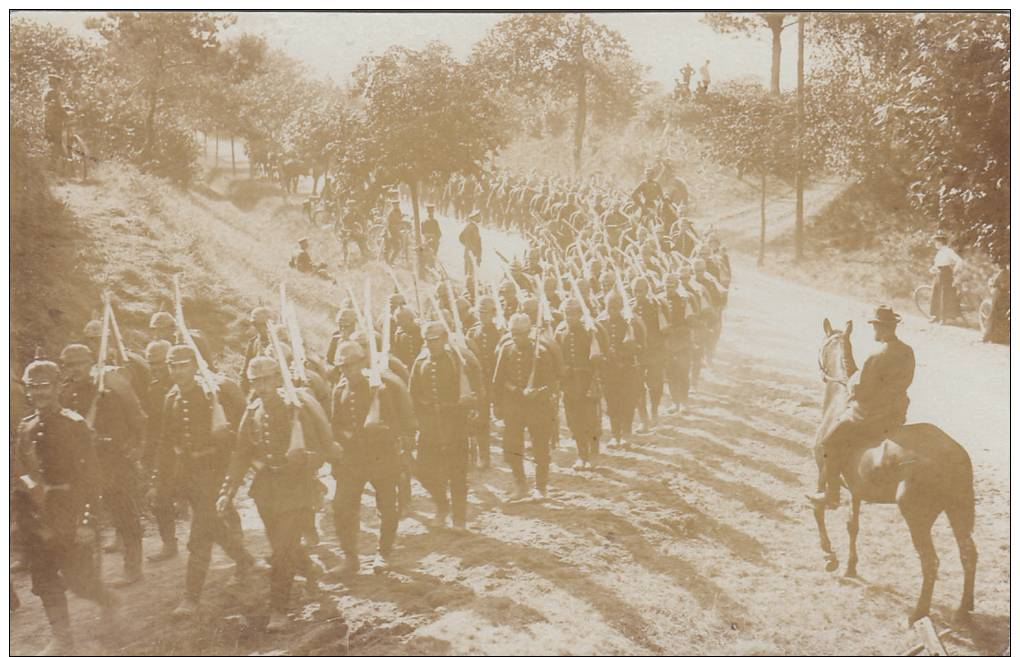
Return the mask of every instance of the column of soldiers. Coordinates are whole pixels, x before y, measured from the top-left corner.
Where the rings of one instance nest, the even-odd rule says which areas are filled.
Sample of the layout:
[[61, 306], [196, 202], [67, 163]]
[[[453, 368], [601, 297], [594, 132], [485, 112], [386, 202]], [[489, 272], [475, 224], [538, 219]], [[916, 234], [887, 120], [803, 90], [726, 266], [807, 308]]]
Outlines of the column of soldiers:
[[[285, 628], [292, 581], [300, 575], [313, 590], [322, 573], [307, 551], [317, 540], [316, 513], [321, 506], [323, 465], [328, 464], [337, 486], [332, 505], [335, 531], [346, 560], [330, 574], [348, 576], [360, 572], [360, 503], [367, 483], [373, 488], [381, 527], [371, 569], [378, 573], [389, 570], [401, 516], [409, 511], [411, 476], [418, 478], [436, 505], [431, 526], [468, 532], [468, 466], [491, 467], [493, 428], [500, 428], [502, 454], [512, 479], [505, 501], [542, 500], [551, 494], [550, 465], [562, 418], [576, 450], [575, 470], [594, 470], [603, 448], [620, 449], [654, 428], [668, 390], [670, 415], [683, 413], [703, 366], [710, 363], [721, 331], [730, 277], [729, 257], [713, 234], [700, 235], [654, 185], [643, 183], [627, 201], [597, 185], [585, 187], [546, 181], [534, 199], [515, 191], [513, 178], [503, 176], [484, 202], [492, 222], [508, 226], [531, 226], [527, 253], [506, 264], [503, 280], [485, 283], [470, 276], [462, 286], [445, 279], [431, 291], [421, 282], [412, 295], [398, 286], [375, 322], [370, 308], [351, 299], [336, 313], [337, 328], [320, 358], [305, 353], [296, 322], [288, 324], [285, 309], [255, 308], [241, 382], [210, 369], [206, 342], [168, 313], [155, 313], [144, 356], [112, 348], [103, 328], [90, 325], [82, 341], [62, 350], [59, 364], [39, 358], [27, 367], [22, 381], [35, 412], [21, 423], [15, 448], [14, 507], [19, 545], [54, 632], [50, 651], [62, 655], [73, 648], [65, 587], [112, 610], [116, 602], [91, 558], [99, 513], [107, 513], [123, 550], [123, 574], [110, 587], [127, 587], [142, 580], [142, 516], [147, 505], [154, 515], [162, 545], [148, 560], [161, 562], [177, 556], [177, 507], [182, 500], [191, 508], [184, 592], [172, 615], [183, 620], [197, 613], [215, 544], [236, 563], [235, 578], [242, 581], [264, 568], [247, 549], [234, 499], [246, 482], [270, 543], [268, 632]], [[465, 216], [478, 214], [479, 193], [445, 189], [440, 200]], [[526, 465], [533, 460], [533, 491]]]

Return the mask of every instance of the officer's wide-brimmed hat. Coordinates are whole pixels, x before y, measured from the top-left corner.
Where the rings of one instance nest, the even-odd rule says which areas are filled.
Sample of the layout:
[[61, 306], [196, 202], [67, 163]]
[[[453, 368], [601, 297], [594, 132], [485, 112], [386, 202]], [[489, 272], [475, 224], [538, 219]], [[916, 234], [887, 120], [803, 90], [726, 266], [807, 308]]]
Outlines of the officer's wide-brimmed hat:
[[46, 360], [35, 360], [28, 364], [23, 374], [23, 383], [26, 385], [42, 385], [56, 383], [60, 380], [60, 368], [56, 363]]
[[873, 318], [867, 321], [871, 324], [898, 324], [901, 320], [901, 316], [893, 311], [893, 309], [889, 306], [884, 304], [879, 306], [875, 309]]

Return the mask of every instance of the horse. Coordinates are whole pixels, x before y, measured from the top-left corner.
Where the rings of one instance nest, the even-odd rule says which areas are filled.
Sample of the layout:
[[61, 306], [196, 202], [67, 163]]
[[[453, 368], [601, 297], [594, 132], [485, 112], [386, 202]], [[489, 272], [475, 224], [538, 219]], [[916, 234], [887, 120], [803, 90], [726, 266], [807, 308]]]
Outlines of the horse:
[[[973, 611], [977, 552], [972, 536], [975, 516], [975, 501], [971, 458], [963, 446], [933, 424], [919, 423], [898, 427], [866, 443], [859, 441], [850, 446], [841, 472], [844, 484], [851, 493], [851, 511], [847, 526], [850, 542], [845, 577], [857, 577], [857, 541], [861, 503], [896, 504], [907, 525], [921, 564], [922, 585], [915, 609], [908, 618], [910, 625], [929, 614], [939, 562], [931, 536], [931, 528], [940, 514], [946, 513], [957, 543], [964, 574], [963, 592], [957, 616], [961, 620]], [[818, 361], [825, 387], [822, 420], [816, 435], [815, 455], [820, 467], [822, 458], [821, 441], [839, 420], [847, 407], [849, 398], [848, 381], [857, 370], [850, 341], [853, 325], [848, 321], [843, 331], [836, 330], [826, 318], [823, 324], [825, 338], [820, 348]], [[825, 523], [825, 504], [814, 504], [814, 513], [828, 572], [836, 571], [838, 559], [831, 545]]]

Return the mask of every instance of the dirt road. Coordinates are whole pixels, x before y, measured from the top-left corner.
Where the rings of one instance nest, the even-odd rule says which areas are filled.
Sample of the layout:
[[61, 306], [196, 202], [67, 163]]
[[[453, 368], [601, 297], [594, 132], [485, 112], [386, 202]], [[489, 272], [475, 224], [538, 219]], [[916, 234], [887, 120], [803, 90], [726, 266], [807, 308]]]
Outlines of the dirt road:
[[[777, 653], [864, 654], [904, 652], [916, 642], [904, 623], [920, 586], [920, 567], [897, 509], [867, 505], [862, 518], [860, 578], [848, 579], [825, 572], [812, 517], [802, 494], [813, 486], [815, 469], [810, 452], [823, 389], [815, 361], [825, 316], [838, 325], [854, 320], [857, 354], [868, 353], [870, 302], [820, 292], [759, 273], [739, 254], [735, 259], [735, 279], [716, 361], [698, 386], [689, 415], [665, 419], [656, 435], [636, 439], [629, 449], [605, 453], [594, 473], [573, 473], [574, 449], [564, 435], [551, 470], [552, 500], [542, 504], [504, 505], [500, 500], [511, 479], [497, 452], [492, 470], [470, 473], [470, 536], [427, 530], [422, 521], [433, 511], [423, 490], [416, 486], [414, 514], [401, 522], [393, 573], [324, 582], [318, 592], [295, 591], [293, 623], [285, 633], [270, 636], [258, 631], [265, 619], [266, 581], [230, 588], [231, 562], [217, 552], [200, 620], [181, 626], [167, 620], [182, 586], [184, 558], [148, 568], [145, 583], [126, 591], [118, 631], [99, 638], [95, 608], [79, 600], [71, 603], [83, 650], [120, 654], [342, 654], [515, 654], [668, 653], [773, 654]], [[945, 642], [951, 654], [999, 654], [1009, 642], [1008, 350], [975, 343], [976, 333], [950, 328], [934, 329], [909, 316], [901, 333], [917, 354], [918, 374], [911, 391], [910, 419], [936, 422], [965, 445], [974, 459], [979, 505], [976, 538], [979, 553], [976, 612], [968, 624], [950, 624], [963, 582], [952, 534], [944, 518], [936, 522], [935, 542], [942, 561], [933, 606], [935, 625], [954, 629]], [[26, 606], [12, 617], [12, 650], [23, 655], [46, 643], [45, 620], [24, 576], [14, 578]], [[314, 555], [328, 568], [341, 559], [329, 514], [319, 517], [322, 540]], [[367, 552], [379, 529], [371, 496], [365, 496], [362, 549]], [[456, 239], [456, 225], [444, 222], [443, 256], [452, 271], [460, 271], [460, 251], [445, 242]], [[845, 557], [844, 509], [829, 516], [836, 549]], [[257, 553], [268, 552], [261, 529], [249, 512], [246, 536]], [[340, 640], [340, 616], [351, 628], [349, 647]], [[159, 540], [149, 536], [146, 550], [156, 551]], [[119, 558], [106, 558], [111, 573]]]

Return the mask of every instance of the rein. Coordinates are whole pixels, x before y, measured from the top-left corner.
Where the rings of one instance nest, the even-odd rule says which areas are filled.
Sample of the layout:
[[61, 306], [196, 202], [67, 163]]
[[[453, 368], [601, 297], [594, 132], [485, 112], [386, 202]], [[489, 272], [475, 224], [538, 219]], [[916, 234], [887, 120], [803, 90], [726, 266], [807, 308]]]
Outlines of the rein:
[[[838, 378], [829, 373], [826, 369], [823, 360], [823, 355], [826, 349], [834, 340], [842, 338], [843, 333], [833, 333], [823, 344], [819, 350], [818, 359], [818, 364], [822, 377], [823, 382], [828, 383], [836, 383], [845, 387], [848, 385], [848, 378]], [[846, 368], [844, 361], [844, 370]], [[846, 358], [844, 353], [843, 358]]]

